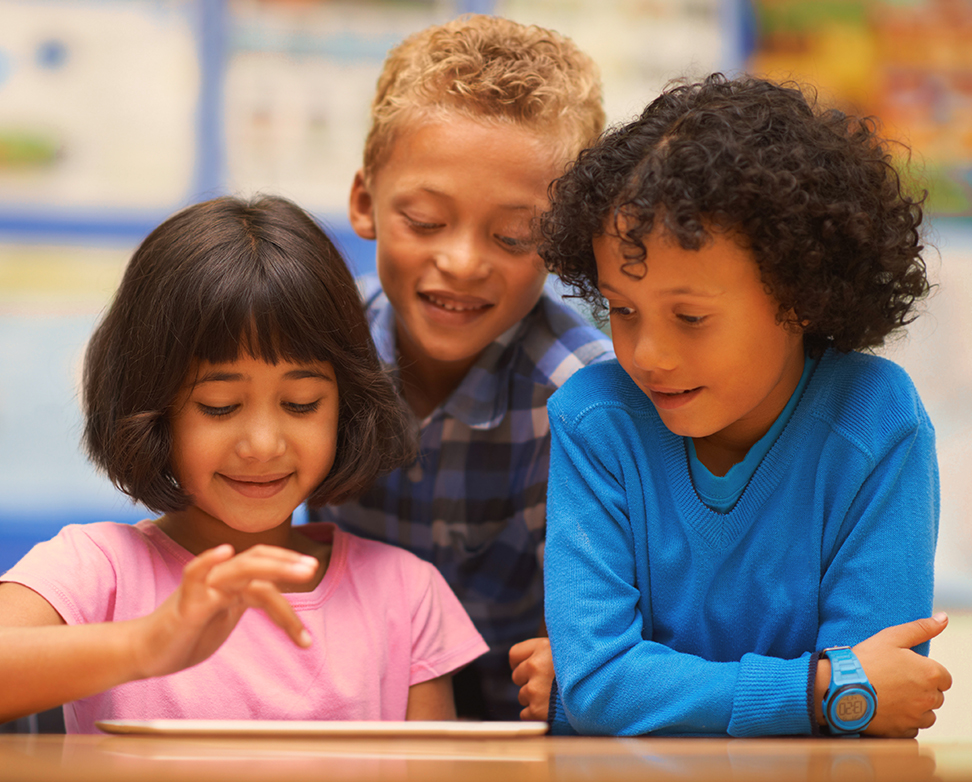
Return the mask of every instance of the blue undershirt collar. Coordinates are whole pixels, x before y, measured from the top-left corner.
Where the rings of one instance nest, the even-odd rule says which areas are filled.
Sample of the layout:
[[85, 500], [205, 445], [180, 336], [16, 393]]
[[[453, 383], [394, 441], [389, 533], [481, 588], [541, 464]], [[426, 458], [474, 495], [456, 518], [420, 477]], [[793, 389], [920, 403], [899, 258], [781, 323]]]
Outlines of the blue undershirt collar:
[[728, 513], [734, 507], [762, 460], [776, 442], [792, 416], [819, 360], [806, 357], [802, 375], [786, 406], [766, 434], [750, 448], [743, 461], [734, 465], [725, 476], [715, 476], [699, 461], [692, 438], [683, 438], [686, 444], [690, 472], [695, 491], [703, 503], [715, 512]]

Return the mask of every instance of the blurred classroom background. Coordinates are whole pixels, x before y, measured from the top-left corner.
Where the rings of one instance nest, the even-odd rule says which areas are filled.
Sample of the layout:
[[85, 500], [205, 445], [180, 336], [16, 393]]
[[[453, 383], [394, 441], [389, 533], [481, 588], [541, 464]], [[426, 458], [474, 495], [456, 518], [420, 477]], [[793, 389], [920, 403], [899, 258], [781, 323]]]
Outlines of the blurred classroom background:
[[352, 234], [345, 218], [347, 192], [359, 162], [375, 80], [387, 50], [412, 32], [467, 12], [493, 13], [554, 28], [574, 38], [601, 66], [610, 123], [631, 118], [673, 77], [742, 70], [815, 84], [823, 101], [879, 117], [888, 132], [910, 145], [913, 176], [930, 191], [927, 264], [937, 288], [908, 334], [883, 351], [911, 372], [938, 431], [942, 494], [935, 604], [952, 612], [955, 626], [932, 648], [958, 679], [931, 737], [972, 736], [972, 692], [959, 667], [972, 640], [972, 528], [967, 519], [972, 499], [972, 258], [972, 0], [0, 0], [0, 572], [66, 523], [102, 520], [134, 521], [150, 514], [132, 505], [88, 465], [81, 451], [77, 385], [85, 339], [111, 295], [131, 250], [158, 221], [187, 204], [223, 193], [275, 192], [291, 197], [328, 226], [358, 274], [373, 269], [372, 249]]

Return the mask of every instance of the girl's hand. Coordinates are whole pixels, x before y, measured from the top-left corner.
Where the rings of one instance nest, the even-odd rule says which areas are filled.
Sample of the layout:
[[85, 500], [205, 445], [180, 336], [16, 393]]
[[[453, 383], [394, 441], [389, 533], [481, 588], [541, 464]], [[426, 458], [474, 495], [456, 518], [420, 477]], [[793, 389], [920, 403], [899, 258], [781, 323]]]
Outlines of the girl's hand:
[[513, 670], [512, 677], [513, 682], [520, 687], [518, 700], [525, 708], [520, 711], [520, 720], [546, 720], [548, 716], [549, 702], [554, 673], [550, 643], [548, 638], [541, 637], [526, 640], [513, 646], [509, 654], [510, 665]]
[[277, 585], [281, 583], [303, 583], [312, 578], [320, 563], [314, 558], [273, 546], [257, 545], [235, 556], [232, 546], [225, 544], [204, 552], [187, 564], [180, 587], [149, 616], [134, 622], [133, 649], [139, 678], [145, 678], [172, 673], [199, 663], [214, 653], [230, 634], [247, 608], [261, 608], [297, 645], [307, 648], [313, 641]]

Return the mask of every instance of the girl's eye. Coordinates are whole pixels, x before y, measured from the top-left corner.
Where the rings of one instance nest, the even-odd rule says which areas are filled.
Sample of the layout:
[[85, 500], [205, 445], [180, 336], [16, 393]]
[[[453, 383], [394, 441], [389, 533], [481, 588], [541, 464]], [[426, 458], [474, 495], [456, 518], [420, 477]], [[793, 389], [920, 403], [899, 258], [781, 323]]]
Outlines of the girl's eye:
[[626, 317], [631, 315], [635, 312], [632, 308], [620, 306], [611, 306], [609, 310], [610, 316]]
[[301, 415], [311, 413], [317, 410], [320, 404], [321, 399], [319, 399], [309, 403], [298, 403], [286, 402], [282, 404], [286, 409], [293, 413]]
[[225, 417], [234, 411], [238, 405], [212, 406], [200, 403], [197, 405], [204, 415], [216, 418]]

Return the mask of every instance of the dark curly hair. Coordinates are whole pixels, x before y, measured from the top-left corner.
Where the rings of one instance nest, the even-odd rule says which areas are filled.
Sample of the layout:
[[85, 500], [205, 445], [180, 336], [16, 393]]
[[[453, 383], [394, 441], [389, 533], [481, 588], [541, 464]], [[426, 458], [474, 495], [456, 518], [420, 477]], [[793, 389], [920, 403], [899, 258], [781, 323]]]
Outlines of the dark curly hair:
[[919, 228], [926, 193], [908, 195], [874, 119], [850, 117], [835, 109], [823, 110], [797, 86], [744, 76], [733, 80], [717, 73], [698, 83], [675, 82], [635, 120], [607, 131], [593, 147], [583, 151], [567, 173], [550, 186], [551, 207], [541, 220], [541, 254], [549, 270], [558, 275], [603, 318], [606, 304], [600, 294], [592, 238], [614, 229], [630, 249], [624, 271], [635, 278], [644, 275], [647, 262], [643, 239], [659, 223], [686, 249], [698, 249], [711, 239], [711, 230], [737, 232], [754, 255], [767, 289], [778, 301], [780, 322], [788, 318], [802, 327], [808, 353], [819, 356], [829, 345], [842, 352], [879, 347], [890, 333], [915, 319], [914, 304], [928, 292]]
[[171, 417], [181, 388], [192, 380], [198, 361], [217, 363], [235, 361], [243, 351], [274, 365], [280, 358], [299, 363], [330, 361], [337, 375], [339, 427], [334, 465], [307, 501], [312, 506], [346, 501], [367, 488], [380, 473], [411, 463], [416, 445], [413, 419], [380, 366], [355, 282], [338, 250], [312, 217], [287, 199], [265, 195], [249, 202], [228, 196], [189, 206], [154, 229], [133, 254], [113, 301], [89, 341], [83, 370], [84, 446], [91, 460], [126, 494], [157, 512], [178, 511], [191, 503], [172, 471]]

